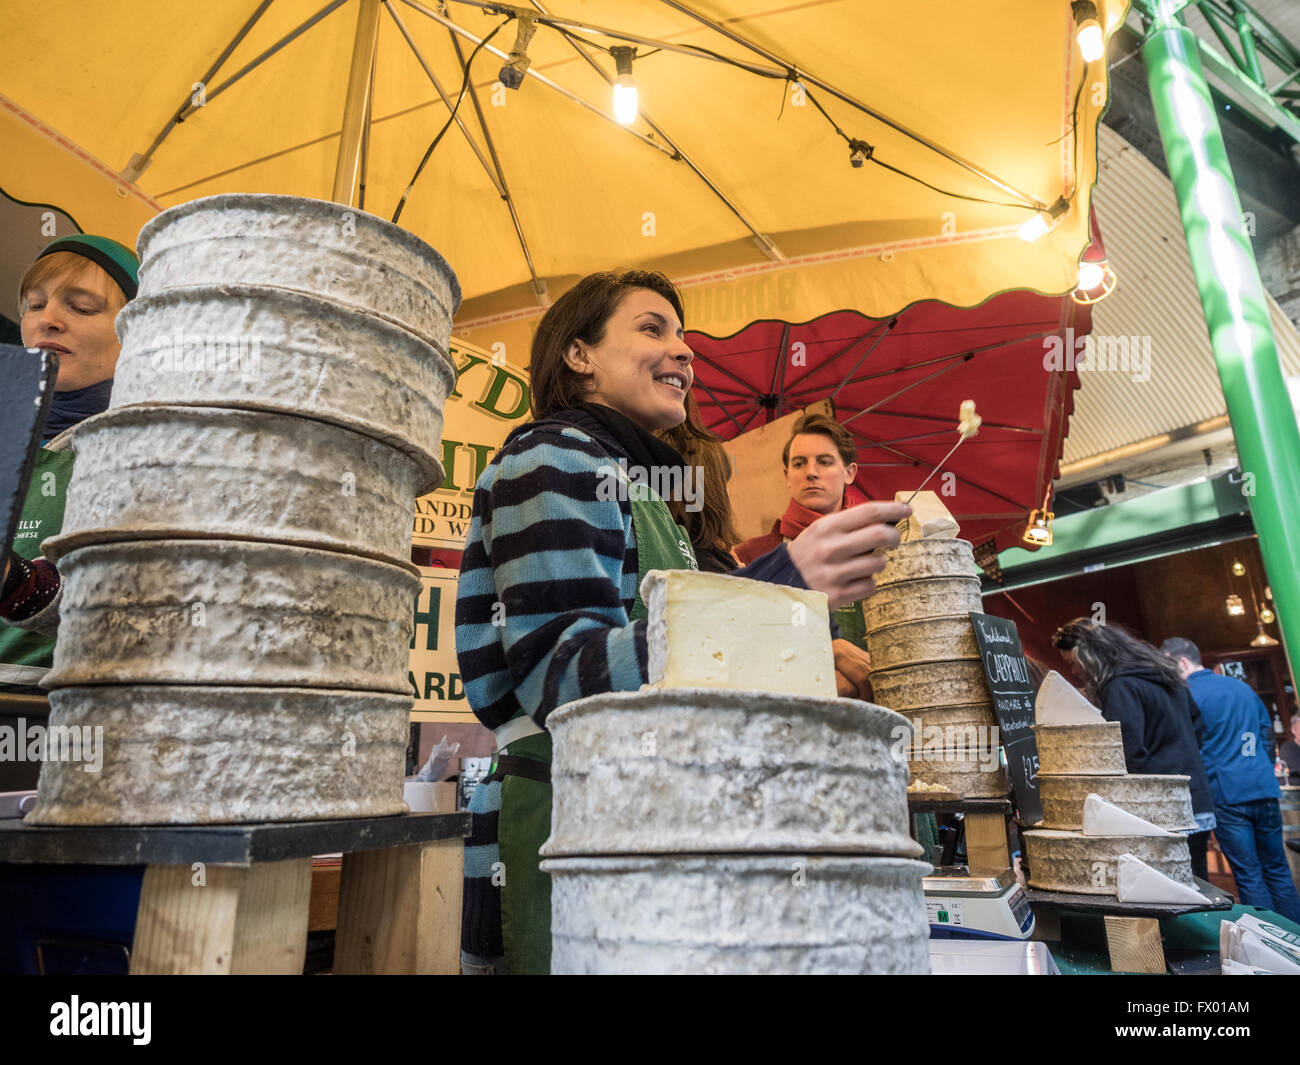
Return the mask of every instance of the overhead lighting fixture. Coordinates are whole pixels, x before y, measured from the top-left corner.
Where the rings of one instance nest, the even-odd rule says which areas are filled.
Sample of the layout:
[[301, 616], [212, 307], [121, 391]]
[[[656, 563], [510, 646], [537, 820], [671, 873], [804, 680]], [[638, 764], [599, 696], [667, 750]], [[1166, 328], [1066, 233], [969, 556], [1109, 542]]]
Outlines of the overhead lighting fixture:
[[1225, 602], [1227, 613], [1231, 616], [1242, 616], [1246, 613], [1243, 601], [1241, 597], [1234, 593], [1226, 598]]
[[1266, 606], [1259, 611], [1259, 618], [1260, 622], [1266, 625], [1274, 622], [1276, 617], [1274, 611], [1270, 608]]
[[1117, 277], [1107, 260], [1085, 261], [1080, 264], [1078, 283], [1075, 290], [1070, 295], [1074, 302], [1081, 305], [1093, 305], [1107, 297], [1117, 287]]
[[1105, 53], [1105, 39], [1103, 30], [1098, 18], [1097, 6], [1090, 0], [1073, 0], [1071, 7], [1077, 28], [1076, 39], [1085, 62], [1093, 62], [1103, 57]]
[[630, 46], [615, 46], [611, 50], [616, 66], [616, 80], [613, 87], [613, 109], [616, 120], [622, 124], [629, 125], [635, 121], [639, 112], [638, 93], [633, 76], [632, 68], [635, 49]]
[[1256, 637], [1252, 639], [1251, 646], [1262, 647], [1277, 646], [1279, 641], [1265, 633], [1261, 627]]
[[1245, 573], [1245, 565], [1239, 560], [1234, 560], [1231, 566], [1232, 573], [1236, 576], [1243, 576]]
[[851, 138], [849, 142], [850, 154], [850, 165], [854, 168], [861, 168], [872, 156], [875, 148], [867, 142]]
[[1026, 242], [1032, 242], [1046, 234], [1065, 213], [1068, 209], [1069, 205], [1065, 198], [1061, 197], [1058, 201], [1045, 211], [1041, 211], [1033, 216], [1020, 227], [1019, 234], [1020, 238]]

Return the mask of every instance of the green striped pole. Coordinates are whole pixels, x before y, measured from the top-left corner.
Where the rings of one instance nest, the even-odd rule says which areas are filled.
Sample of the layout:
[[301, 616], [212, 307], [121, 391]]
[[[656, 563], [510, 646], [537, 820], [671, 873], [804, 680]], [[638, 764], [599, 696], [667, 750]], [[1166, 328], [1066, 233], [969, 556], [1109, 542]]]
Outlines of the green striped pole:
[[1185, 235], [1244, 476], [1243, 481], [1288, 655], [1300, 652], [1300, 435], [1279, 365], [1265, 297], [1251, 246], [1243, 230], [1243, 215], [1193, 33], [1175, 19], [1178, 0], [1156, 0], [1150, 6], [1154, 19], [1142, 51], [1171, 179], [1178, 198]]

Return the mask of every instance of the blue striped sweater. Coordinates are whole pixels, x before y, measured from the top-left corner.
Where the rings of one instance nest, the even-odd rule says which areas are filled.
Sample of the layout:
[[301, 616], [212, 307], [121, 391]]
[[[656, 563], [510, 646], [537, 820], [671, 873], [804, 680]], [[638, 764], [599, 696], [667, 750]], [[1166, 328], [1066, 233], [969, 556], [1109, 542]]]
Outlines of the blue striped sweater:
[[[529, 423], [512, 432], [475, 487], [472, 519], [461, 564], [455, 622], [458, 663], [469, 703], [480, 723], [493, 730], [526, 713], [542, 727], [552, 709], [576, 699], [605, 692], [635, 690], [647, 681], [646, 622], [629, 620], [637, 592], [638, 558], [629, 500], [602, 498], [598, 489], [612, 462], [630, 456], [612, 432], [582, 411], [566, 411], [543, 423]], [[499, 774], [481, 781], [472, 801], [473, 825], [466, 849], [463, 945], [468, 952], [487, 958], [501, 955], [500, 896], [489, 876], [499, 858], [497, 826], [501, 789]], [[803, 588], [804, 584], [783, 545], [736, 575]]]

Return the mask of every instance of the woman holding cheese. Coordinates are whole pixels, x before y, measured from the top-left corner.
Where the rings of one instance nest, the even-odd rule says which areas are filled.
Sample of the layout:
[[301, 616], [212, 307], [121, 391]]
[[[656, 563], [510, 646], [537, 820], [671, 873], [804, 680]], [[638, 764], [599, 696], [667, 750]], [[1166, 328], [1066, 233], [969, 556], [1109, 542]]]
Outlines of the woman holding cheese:
[[[530, 365], [533, 421], [514, 431], [477, 482], [473, 517], [462, 562], [456, 616], [457, 655], [470, 704], [478, 719], [497, 734], [498, 758], [493, 773], [474, 791], [473, 828], [467, 847], [462, 943], [465, 972], [547, 973], [550, 959], [550, 883], [539, 867], [538, 849], [550, 832], [550, 741], [545, 718], [558, 705], [593, 694], [637, 689], [647, 681], [646, 613], [637, 588], [649, 569], [697, 569], [689, 537], [653, 489], [628, 483], [622, 471], [640, 467], [665, 484], [664, 472], [684, 466], [679, 452], [653, 434], [683, 422], [694, 356], [683, 340], [681, 297], [663, 274], [631, 271], [589, 275], [567, 292], [542, 318], [533, 341]], [[825, 519], [735, 575], [825, 592], [832, 608], [868, 595], [885, 559], [872, 551], [898, 543], [895, 524], [911, 513], [903, 504], [863, 505]]]

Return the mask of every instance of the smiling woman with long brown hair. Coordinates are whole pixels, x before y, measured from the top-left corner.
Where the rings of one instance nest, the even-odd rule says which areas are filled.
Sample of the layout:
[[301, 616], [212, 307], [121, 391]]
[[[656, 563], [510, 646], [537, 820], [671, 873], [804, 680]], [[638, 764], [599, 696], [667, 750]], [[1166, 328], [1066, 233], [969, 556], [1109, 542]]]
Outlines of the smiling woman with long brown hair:
[[[550, 955], [550, 884], [539, 868], [538, 850], [549, 832], [551, 738], [544, 725], [554, 707], [588, 695], [637, 689], [647, 681], [646, 622], [638, 587], [648, 569], [697, 569], [690, 537], [652, 486], [685, 483], [684, 459], [656, 434], [683, 423], [694, 355], [683, 339], [683, 305], [673, 284], [660, 273], [630, 271], [589, 275], [551, 306], [537, 328], [531, 351], [532, 421], [514, 431], [479, 479], [460, 578], [456, 616], [457, 655], [468, 698], [476, 717], [497, 735], [498, 755], [493, 772], [474, 790], [472, 835], [467, 843], [462, 945], [465, 972], [548, 972]], [[896, 524], [911, 510], [893, 503], [862, 506], [819, 523], [795, 540], [762, 557], [736, 575], [823, 591], [833, 606], [868, 595], [885, 560], [872, 550], [898, 543]], [[636, 483], [635, 471], [648, 471], [650, 482]]]

